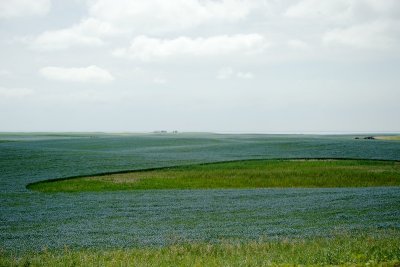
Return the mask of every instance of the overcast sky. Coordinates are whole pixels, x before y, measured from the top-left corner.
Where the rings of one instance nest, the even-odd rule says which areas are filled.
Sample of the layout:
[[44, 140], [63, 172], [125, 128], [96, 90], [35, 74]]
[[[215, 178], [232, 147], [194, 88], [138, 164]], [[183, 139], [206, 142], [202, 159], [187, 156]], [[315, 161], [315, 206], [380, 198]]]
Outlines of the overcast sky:
[[400, 0], [93, 0], [0, 0], [0, 131], [148, 131], [159, 130], [241, 132], [400, 131]]

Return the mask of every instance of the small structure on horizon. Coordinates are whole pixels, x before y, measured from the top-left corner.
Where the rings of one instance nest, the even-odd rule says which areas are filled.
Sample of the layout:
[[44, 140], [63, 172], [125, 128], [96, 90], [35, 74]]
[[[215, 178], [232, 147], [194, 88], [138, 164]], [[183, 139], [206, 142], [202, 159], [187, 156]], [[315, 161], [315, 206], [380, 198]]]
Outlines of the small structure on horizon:
[[[373, 136], [367, 136], [362, 138], [362, 139], [368, 140], [375, 140], [375, 137]], [[356, 137], [353, 139], [361, 139], [360, 137]]]

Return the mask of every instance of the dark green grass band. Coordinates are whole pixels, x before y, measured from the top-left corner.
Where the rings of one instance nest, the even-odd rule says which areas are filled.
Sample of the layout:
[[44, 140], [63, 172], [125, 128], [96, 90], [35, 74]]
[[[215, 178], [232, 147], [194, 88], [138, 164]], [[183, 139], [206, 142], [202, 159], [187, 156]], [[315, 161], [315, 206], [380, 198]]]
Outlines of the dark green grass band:
[[253, 160], [204, 164], [156, 169], [74, 178], [44, 181], [27, 185], [28, 189], [44, 192], [71, 192], [94, 191], [139, 190], [172, 189], [240, 189], [263, 188], [317, 188], [350, 187], [400, 186], [400, 162], [392, 161], [360, 160], [334, 160], [320, 159], [316, 160], [308, 159], [306, 160]]

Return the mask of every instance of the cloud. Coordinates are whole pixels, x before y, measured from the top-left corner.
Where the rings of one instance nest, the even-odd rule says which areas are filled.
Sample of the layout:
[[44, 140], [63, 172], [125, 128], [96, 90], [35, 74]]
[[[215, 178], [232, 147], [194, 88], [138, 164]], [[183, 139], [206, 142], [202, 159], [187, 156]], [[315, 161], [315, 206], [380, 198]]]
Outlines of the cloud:
[[352, 8], [354, 15], [361, 19], [367, 20], [376, 19], [400, 19], [400, 1], [396, 0], [352, 0], [353, 4], [353, 8]]
[[287, 17], [312, 19], [319, 18], [344, 18], [349, 10], [351, 5], [351, 1], [347, 0], [324, 1], [316, 0], [303, 0], [291, 6], [286, 10], [285, 14]]
[[298, 50], [306, 50], [310, 48], [310, 46], [305, 42], [301, 40], [296, 39], [292, 39], [288, 41], [287, 44], [290, 48]]
[[253, 79], [254, 77], [253, 73], [249, 72], [237, 72], [236, 75], [238, 78], [243, 79]]
[[12, 73], [9, 71], [4, 69], [0, 69], [0, 76], [10, 76]]
[[153, 79], [153, 82], [156, 84], [162, 85], [167, 83], [167, 80], [163, 78], [159, 77], [157, 77]]
[[104, 83], [114, 81], [114, 77], [106, 70], [96, 66], [92, 65], [87, 67], [79, 68], [74, 68], [52, 67], [45, 67], [39, 70], [40, 74], [46, 78], [51, 80], [73, 82], [83, 82]]
[[[301, 0], [296, 3], [288, 7], [283, 16], [311, 23], [319, 22], [320, 28], [319, 35], [324, 45], [360, 48], [367, 49], [386, 49], [398, 46], [400, 38], [400, 33], [399, 29], [400, 21], [400, 1], [396, 0], [339, 0], [331, 1], [309, 0]], [[302, 44], [291, 41], [287, 44], [292, 48], [296, 47], [300, 48]]]
[[32, 95], [33, 94], [33, 90], [32, 89], [22, 88], [11, 88], [1, 87], [0, 85], [0, 99], [3, 98], [21, 98]]
[[206, 56], [213, 56], [226, 55], [235, 53], [246, 54], [252, 54], [260, 52], [269, 46], [269, 44], [263, 36], [259, 34], [240, 34], [236, 35], [224, 35], [205, 38], [197, 38], [181, 37], [173, 39], [168, 39], [152, 38], [145, 36], [139, 36], [134, 39], [129, 47], [115, 50], [113, 54], [119, 57], [125, 57], [145, 61], [149, 61], [179, 56], [193, 56], [197, 57]]
[[390, 14], [396, 17], [399, 17], [400, 13], [400, 9], [397, 7], [400, 7], [400, 2], [397, 0], [388, 0], [384, 1], [378, 0], [369, 0], [370, 4], [374, 6], [376, 10], [378, 10], [385, 13], [386, 14]]
[[334, 21], [339, 24], [345, 24], [349, 22], [362, 22], [362, 21], [387, 18], [400, 18], [400, 1], [396, 0], [337, 0], [331, 1], [309, 0], [302, 0], [288, 7], [284, 15], [287, 17], [301, 19], [318, 19], [324, 21]]
[[217, 79], [224, 80], [233, 78], [246, 79], [253, 79], [254, 77], [253, 73], [249, 72], [244, 72], [236, 71], [232, 68], [228, 67], [227, 68], [223, 68], [219, 70], [217, 75]]
[[33, 49], [42, 50], [61, 50], [69, 48], [73, 46], [100, 46], [105, 44], [101, 37], [112, 36], [122, 32], [111, 25], [105, 22], [104, 22], [91, 18], [82, 21], [78, 24], [71, 26], [73, 27], [57, 30], [51, 31], [47, 31], [41, 34], [34, 39], [31, 45]]
[[217, 22], [230, 22], [243, 19], [256, 7], [259, 0], [183, 0], [172, 0], [168, 1], [156, 0], [88, 0], [88, 17], [79, 23], [67, 28], [44, 32], [32, 40], [31, 46], [38, 50], [60, 50], [67, 49], [74, 46], [99, 46], [104, 45], [106, 38], [121, 34], [125, 36], [133, 34], [137, 35], [143, 34], [179, 31], [204, 24], [208, 24], [212, 25]]
[[213, 0], [137, 0], [133, 1], [129, 0], [95, 0], [89, 2], [89, 12], [90, 16], [125, 28], [127, 27], [135, 32], [142, 34], [151, 32], [152, 33], [162, 31], [173, 31], [185, 29], [203, 24], [211, 24], [220, 21], [234, 21], [243, 19], [257, 6], [258, 0], [221, 0], [217, 1]]
[[400, 22], [392, 21], [376, 21], [367, 23], [351, 26], [351, 27], [335, 29], [327, 32], [323, 37], [323, 43], [326, 45], [336, 45], [349, 46], [357, 48], [374, 49], [384, 49], [395, 48], [400, 45]]
[[222, 68], [224, 69], [220, 69], [217, 75], [217, 78], [222, 80], [230, 78], [234, 73], [234, 70], [231, 68]]
[[12, 18], [30, 16], [40, 16], [45, 15], [49, 12], [51, 5], [50, 0], [0, 0], [0, 19], [3, 18], [7, 19]]

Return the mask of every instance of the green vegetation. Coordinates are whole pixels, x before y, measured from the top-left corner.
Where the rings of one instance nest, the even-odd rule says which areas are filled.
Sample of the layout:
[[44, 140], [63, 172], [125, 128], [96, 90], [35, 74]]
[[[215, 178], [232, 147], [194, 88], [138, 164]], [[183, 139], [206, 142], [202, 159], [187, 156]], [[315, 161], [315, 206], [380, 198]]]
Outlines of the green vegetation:
[[384, 186], [400, 186], [400, 162], [388, 161], [358, 160], [251, 160], [249, 161], [241, 161], [174, 167], [153, 170], [85, 177], [52, 181], [44, 181], [28, 185], [29, 189], [45, 192], [69, 192], [92, 191], [137, 190], [156, 189], [186, 189], [263, 188], [280, 188], [295, 187], [302, 188], [331, 187], [361, 187]]
[[237, 241], [223, 241], [219, 243], [196, 243], [174, 244], [163, 247], [147, 247], [124, 249], [98, 250], [78, 250], [46, 251], [18, 256], [0, 254], [0, 266], [232, 266], [313, 265], [390, 266], [400, 266], [400, 236], [399, 231], [391, 231], [374, 231], [368, 234], [354, 234], [344, 233], [335, 235], [331, 237], [319, 237], [300, 239], [290, 239], [268, 240], [241, 242]]
[[387, 136], [388, 135], [384, 136], [376, 136], [373, 138], [380, 140], [388, 140], [393, 141], [400, 140], [400, 135], [391, 136]]

